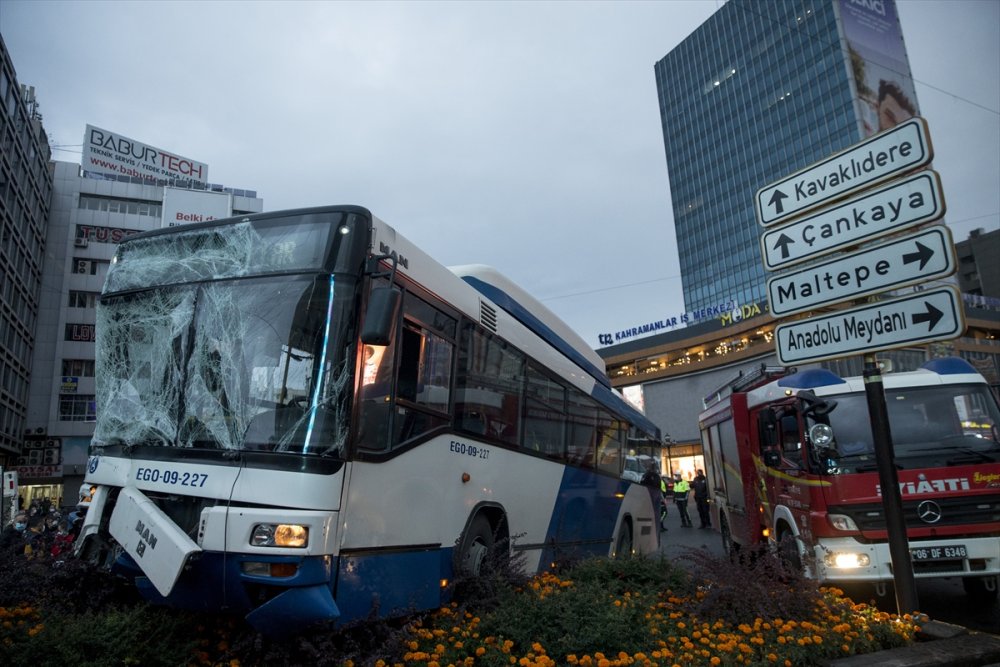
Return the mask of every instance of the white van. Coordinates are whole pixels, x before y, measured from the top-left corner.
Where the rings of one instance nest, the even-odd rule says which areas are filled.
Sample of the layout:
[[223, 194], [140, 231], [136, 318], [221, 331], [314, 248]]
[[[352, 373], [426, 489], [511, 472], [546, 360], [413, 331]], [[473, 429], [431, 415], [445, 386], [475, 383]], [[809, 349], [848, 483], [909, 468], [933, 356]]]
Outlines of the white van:
[[643, 476], [652, 463], [659, 475], [659, 466], [657, 460], [648, 455], [639, 455], [637, 456], [626, 456], [624, 469], [622, 474], [622, 478], [634, 482], [640, 482]]

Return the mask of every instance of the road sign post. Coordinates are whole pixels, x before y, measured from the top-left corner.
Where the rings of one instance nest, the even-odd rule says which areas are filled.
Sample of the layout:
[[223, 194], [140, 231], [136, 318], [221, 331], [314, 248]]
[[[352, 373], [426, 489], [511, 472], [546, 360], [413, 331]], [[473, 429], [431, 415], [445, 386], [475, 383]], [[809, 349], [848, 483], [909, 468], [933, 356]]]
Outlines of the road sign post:
[[863, 376], [873, 439], [873, 445], [881, 488], [888, 491], [882, 494], [883, 507], [885, 511], [890, 557], [892, 563], [897, 606], [900, 616], [917, 611], [919, 606], [908, 541], [891, 435], [891, 431], [882, 378], [875, 353], [864, 355]]
[[935, 226], [922, 231], [830, 260], [776, 276], [768, 280], [767, 288], [770, 310], [775, 316], [793, 314], [952, 275], [957, 266], [952, 235], [946, 226]]
[[760, 225], [767, 227], [789, 220], [808, 211], [857, 191], [917, 169], [930, 163], [934, 157], [926, 121], [919, 117], [915, 117], [759, 190], [754, 200], [757, 219]]
[[[754, 202], [758, 224], [769, 229], [760, 236], [765, 270], [784, 269], [870, 240], [938, 220], [945, 214], [944, 198], [938, 175], [930, 170], [904, 176], [931, 163], [933, 152], [926, 120], [915, 117], [758, 190]], [[915, 611], [918, 605], [882, 379], [875, 354], [879, 351], [956, 338], [964, 333], [965, 324], [960, 295], [955, 287], [943, 287], [776, 326], [775, 341], [779, 363], [789, 366], [860, 354], [865, 356], [864, 380], [888, 531], [888, 543], [900, 616]], [[770, 309], [775, 316], [795, 314], [951, 275], [956, 269], [954, 245], [948, 228], [936, 227], [770, 278], [767, 285]]]

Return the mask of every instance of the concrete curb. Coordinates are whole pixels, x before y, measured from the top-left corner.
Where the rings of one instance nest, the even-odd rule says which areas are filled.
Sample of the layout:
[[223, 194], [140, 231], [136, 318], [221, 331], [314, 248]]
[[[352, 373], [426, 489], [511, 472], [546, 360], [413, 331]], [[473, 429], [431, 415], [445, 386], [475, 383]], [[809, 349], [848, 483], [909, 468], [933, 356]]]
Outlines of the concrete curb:
[[930, 621], [922, 626], [917, 635], [918, 642], [910, 646], [834, 660], [824, 663], [829, 667], [985, 667], [1000, 665], [1000, 636], [985, 633], [971, 632], [965, 628], [937, 621]]

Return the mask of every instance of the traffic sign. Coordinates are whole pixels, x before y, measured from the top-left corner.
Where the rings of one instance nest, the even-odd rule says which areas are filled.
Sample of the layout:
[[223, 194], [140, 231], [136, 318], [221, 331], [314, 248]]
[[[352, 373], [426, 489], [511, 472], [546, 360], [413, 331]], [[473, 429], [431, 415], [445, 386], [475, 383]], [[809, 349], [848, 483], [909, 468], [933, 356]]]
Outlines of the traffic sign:
[[957, 267], [952, 237], [949, 229], [942, 224], [892, 241], [774, 277], [768, 280], [767, 287], [770, 311], [775, 316], [792, 314], [952, 275]]
[[876, 238], [937, 220], [945, 215], [946, 209], [940, 178], [936, 172], [927, 170], [917, 173], [795, 221], [763, 233], [761, 237], [761, 247], [765, 270], [785, 268]]
[[782, 179], [759, 190], [754, 198], [758, 224], [767, 227], [788, 220], [825, 203], [928, 164], [933, 156], [926, 120], [915, 117]]
[[966, 330], [960, 295], [954, 287], [947, 286], [932, 290], [917, 292], [907, 296], [780, 325], [774, 330], [779, 363], [787, 366], [864, 353], [868, 353], [957, 338]]

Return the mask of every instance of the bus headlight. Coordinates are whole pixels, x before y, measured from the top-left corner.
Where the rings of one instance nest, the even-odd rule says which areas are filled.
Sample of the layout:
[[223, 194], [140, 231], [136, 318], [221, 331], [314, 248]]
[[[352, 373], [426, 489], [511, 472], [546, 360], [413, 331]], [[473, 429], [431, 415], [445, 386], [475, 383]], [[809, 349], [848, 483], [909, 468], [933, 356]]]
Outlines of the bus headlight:
[[827, 518], [830, 525], [834, 528], [841, 531], [858, 531], [858, 528], [854, 521], [848, 515], [833, 514], [829, 514]]
[[850, 552], [835, 552], [827, 554], [824, 558], [827, 567], [834, 569], [852, 569], [870, 566], [870, 558], [867, 554]]
[[305, 548], [308, 543], [308, 527], [294, 524], [259, 524], [254, 527], [250, 540], [251, 546], [272, 547]]

